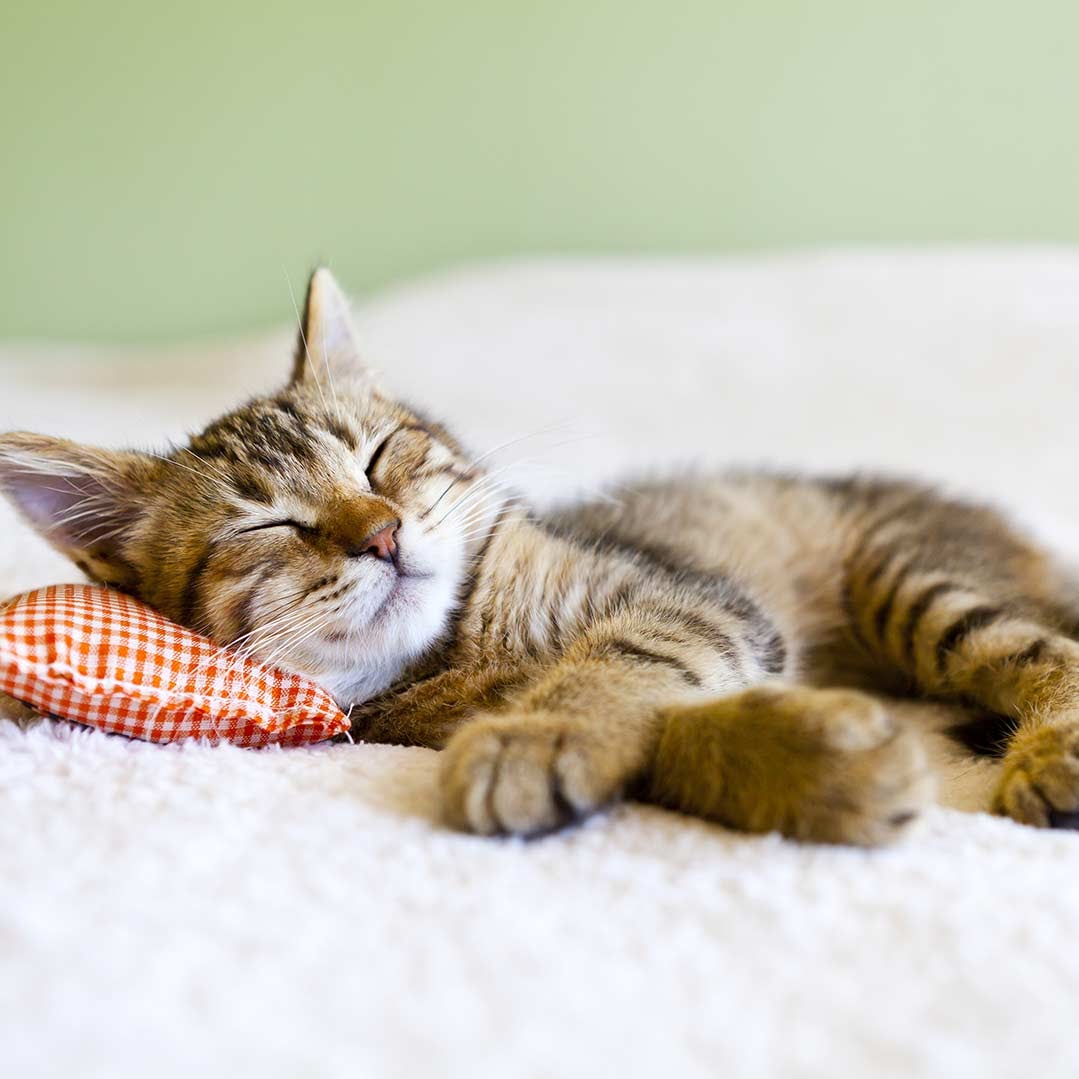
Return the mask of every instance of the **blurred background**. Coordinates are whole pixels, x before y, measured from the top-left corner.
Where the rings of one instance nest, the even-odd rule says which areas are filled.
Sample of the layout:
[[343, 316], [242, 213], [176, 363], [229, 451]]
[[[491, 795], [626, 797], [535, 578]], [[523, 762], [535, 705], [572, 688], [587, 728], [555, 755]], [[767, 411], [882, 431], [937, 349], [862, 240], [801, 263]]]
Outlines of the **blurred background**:
[[299, 6], [241, 0], [177, 4], [8, 0], [0, 17], [4, 62], [0, 69], [0, 339], [159, 341], [230, 334], [284, 322], [291, 313], [287, 279], [298, 292], [311, 265], [327, 260], [356, 293], [464, 261], [531, 253], [709, 253], [842, 245], [1058, 243], [1079, 241], [1079, 143], [1074, 136], [1079, 8], [1073, 0], [991, 3], [980, 0], [805, 0], [547, 0], [543, 3], [314, 0]]

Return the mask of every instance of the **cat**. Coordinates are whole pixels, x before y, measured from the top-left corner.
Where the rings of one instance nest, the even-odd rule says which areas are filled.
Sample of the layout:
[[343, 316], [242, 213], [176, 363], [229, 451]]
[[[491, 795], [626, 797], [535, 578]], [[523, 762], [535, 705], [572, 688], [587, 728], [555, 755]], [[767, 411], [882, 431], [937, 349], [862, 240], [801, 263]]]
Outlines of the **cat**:
[[21, 432], [0, 437], [0, 488], [21, 515], [91, 579], [131, 593], [170, 617], [220, 642], [323, 682], [350, 713], [355, 738], [440, 748], [441, 800], [446, 823], [477, 834], [544, 834], [628, 795], [750, 832], [776, 831], [795, 839], [873, 846], [896, 839], [932, 798], [932, 776], [918, 733], [867, 688], [963, 703], [998, 717], [1002, 768], [993, 808], [1027, 825], [1067, 826], [1079, 803], [1079, 592], [1054, 559], [988, 508], [942, 498], [924, 485], [894, 480], [732, 473], [629, 484], [617, 497], [537, 515], [472, 457], [444, 425], [386, 395], [362, 361], [346, 299], [328, 271], [320, 268], [310, 279], [291, 380], [280, 392], [245, 403], [166, 455], [108, 451]]

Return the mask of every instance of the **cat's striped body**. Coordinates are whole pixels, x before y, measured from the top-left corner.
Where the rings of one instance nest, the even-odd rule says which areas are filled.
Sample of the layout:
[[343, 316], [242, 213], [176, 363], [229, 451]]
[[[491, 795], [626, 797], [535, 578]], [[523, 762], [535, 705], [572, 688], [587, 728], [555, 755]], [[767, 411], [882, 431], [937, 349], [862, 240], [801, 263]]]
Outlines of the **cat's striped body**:
[[535, 833], [586, 813], [626, 791], [747, 830], [777, 830], [802, 838], [874, 844], [899, 832], [929, 797], [929, 775], [916, 733], [896, 725], [881, 702], [852, 687], [898, 690], [973, 705], [1011, 722], [997, 809], [1042, 826], [1079, 809], [1079, 660], [1073, 586], [1044, 554], [990, 510], [950, 501], [911, 483], [740, 474], [639, 483], [606, 500], [538, 517], [504, 491], [442, 428], [381, 395], [359, 364], [343, 301], [329, 276], [319, 272], [309, 293], [297, 371], [285, 391], [240, 408], [167, 457], [109, 454], [31, 435], [0, 438], [0, 485], [28, 519], [93, 576], [130, 590], [168, 614], [219, 639], [322, 679], [352, 711], [357, 736], [443, 748], [443, 801], [449, 822], [475, 831]]
[[[733, 824], [819, 838], [877, 842], [903, 826], [927, 796], [926, 767], [912, 732], [899, 730], [862, 694], [829, 692], [826, 687], [853, 686], [960, 700], [1012, 718], [1022, 745], [1060, 739], [1058, 725], [1038, 736], [1047, 715], [1061, 717], [1079, 692], [1067, 679], [1079, 670], [1079, 648], [1067, 634], [1072, 615], [1063, 599], [1068, 585], [1048, 557], [1017, 535], [992, 510], [942, 498], [924, 486], [868, 479], [818, 480], [756, 473], [651, 482], [619, 490], [619, 498], [571, 508], [541, 520], [510, 506], [493, 532], [449, 644], [437, 657], [433, 673], [360, 708], [356, 731], [367, 737], [444, 747], [463, 722], [481, 712], [492, 713], [486, 754], [474, 748], [486, 728], [481, 722], [447, 755], [447, 786], [459, 823], [482, 831], [545, 828], [629, 785], [671, 805]], [[1034, 824], [1071, 805], [1063, 791], [1051, 806], [1032, 798], [1024, 764], [1016, 757], [1000, 795], [1000, 808]], [[604, 778], [596, 789], [566, 791], [558, 768]], [[531, 802], [518, 804], [528, 760], [551, 781], [530, 784]], [[499, 763], [505, 755], [518, 757], [507, 778]], [[606, 737], [618, 750], [599, 749], [590, 749]], [[525, 729], [534, 730], [527, 751], [520, 743]]]

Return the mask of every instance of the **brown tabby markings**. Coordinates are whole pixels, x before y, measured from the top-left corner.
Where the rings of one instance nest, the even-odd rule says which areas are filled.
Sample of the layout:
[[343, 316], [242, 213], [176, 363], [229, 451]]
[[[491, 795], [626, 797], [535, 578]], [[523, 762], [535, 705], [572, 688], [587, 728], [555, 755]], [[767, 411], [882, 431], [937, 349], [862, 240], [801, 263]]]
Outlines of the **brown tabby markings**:
[[[356, 736], [444, 749], [441, 777], [445, 819], [475, 832], [540, 833], [596, 809], [625, 792], [743, 829], [829, 842], [880, 844], [897, 836], [929, 798], [929, 777], [918, 739], [862, 688], [902, 691], [976, 706], [999, 718], [1004, 762], [995, 808], [1026, 824], [1058, 824], [1079, 809], [1079, 592], [1046, 555], [990, 510], [946, 499], [915, 484], [860, 478], [825, 480], [742, 473], [635, 484], [615, 503], [584, 504], [540, 518], [500, 490], [442, 426], [383, 396], [359, 361], [342, 300], [327, 273], [312, 278], [292, 383], [227, 415], [166, 458], [110, 453], [26, 434], [0, 438], [0, 486], [32, 524], [91, 576], [132, 592], [171, 616], [224, 641], [347, 688], [354, 674], [364, 691], [337, 690], [352, 711]], [[370, 537], [389, 528], [398, 539], [393, 565], [372, 559]]]

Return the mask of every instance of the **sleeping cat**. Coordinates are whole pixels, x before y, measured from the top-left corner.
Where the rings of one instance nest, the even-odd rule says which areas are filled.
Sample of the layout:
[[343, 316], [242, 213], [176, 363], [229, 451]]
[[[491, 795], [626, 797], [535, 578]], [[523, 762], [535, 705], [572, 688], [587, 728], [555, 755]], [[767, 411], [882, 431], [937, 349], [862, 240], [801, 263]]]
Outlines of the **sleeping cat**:
[[0, 487], [27, 521], [93, 579], [125, 590], [216, 641], [320, 680], [350, 712], [356, 738], [442, 748], [441, 792], [446, 822], [477, 833], [538, 834], [582, 817], [625, 793], [738, 828], [820, 841], [878, 845], [896, 837], [930, 798], [931, 778], [916, 732], [897, 723], [883, 704], [854, 685], [968, 703], [1002, 718], [1003, 766], [994, 808], [1032, 826], [1064, 823], [1079, 806], [1079, 608], [1066, 600], [1075, 590], [1046, 554], [986, 509], [944, 499], [905, 482], [735, 474], [640, 483], [607, 500], [539, 517], [497, 482], [442, 425], [385, 395], [362, 364], [344, 297], [326, 270], [311, 279], [291, 381], [277, 394], [247, 403], [166, 456], [100, 450], [26, 433], [0, 437]]

